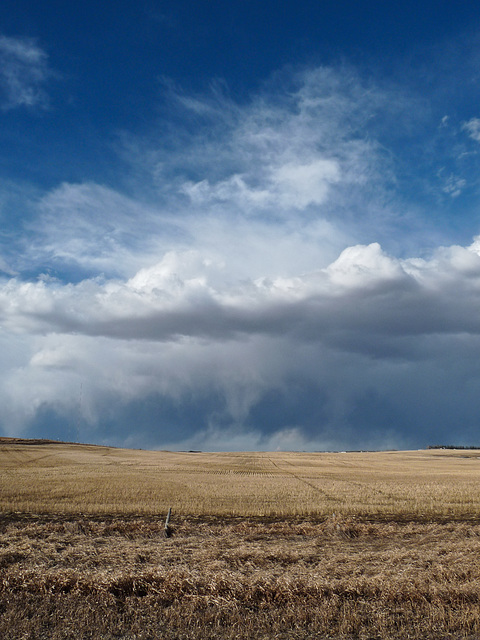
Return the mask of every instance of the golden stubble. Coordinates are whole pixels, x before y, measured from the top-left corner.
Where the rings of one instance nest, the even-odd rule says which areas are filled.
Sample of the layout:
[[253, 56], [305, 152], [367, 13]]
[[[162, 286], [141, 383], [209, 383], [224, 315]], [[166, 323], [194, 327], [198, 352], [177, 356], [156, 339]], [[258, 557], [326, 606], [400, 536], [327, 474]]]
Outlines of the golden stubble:
[[163, 536], [163, 522], [153, 517], [99, 518], [60, 516], [29, 517], [16, 515], [0, 518], [0, 621], [1, 638], [47, 638], [87, 637], [100, 640], [107, 638], [302, 638], [441, 638], [479, 637], [480, 625], [480, 526], [466, 523], [370, 523], [334, 516], [319, 522], [306, 519], [264, 522], [258, 519], [228, 519], [176, 518], [171, 539]]
[[166, 512], [170, 506], [181, 515], [267, 516], [272, 517], [307, 516], [326, 517], [332, 515], [409, 519], [454, 518], [474, 519], [480, 512], [480, 451], [429, 450], [425, 451], [337, 453], [202, 453], [128, 450], [94, 446], [58, 444], [38, 445], [4, 444], [0, 446], [0, 512], [111, 514], [157, 514]]

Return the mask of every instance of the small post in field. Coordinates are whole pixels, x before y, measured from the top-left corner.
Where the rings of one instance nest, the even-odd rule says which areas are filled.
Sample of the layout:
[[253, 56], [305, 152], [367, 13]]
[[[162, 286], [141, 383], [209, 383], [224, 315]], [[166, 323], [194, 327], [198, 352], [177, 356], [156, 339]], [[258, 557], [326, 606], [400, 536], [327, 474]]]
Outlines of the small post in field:
[[171, 533], [170, 526], [169, 528], [169, 523], [171, 515], [171, 512], [172, 510], [170, 506], [166, 519], [164, 529], [164, 534], [166, 538], [170, 537]]

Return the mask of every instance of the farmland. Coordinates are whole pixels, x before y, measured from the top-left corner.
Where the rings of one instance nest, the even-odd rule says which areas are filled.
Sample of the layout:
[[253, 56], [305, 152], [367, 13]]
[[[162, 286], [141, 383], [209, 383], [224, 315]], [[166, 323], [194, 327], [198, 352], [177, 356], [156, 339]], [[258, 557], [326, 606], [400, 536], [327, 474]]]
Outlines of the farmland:
[[156, 452], [70, 444], [0, 444], [0, 510], [4, 512], [157, 515], [172, 507], [177, 514], [187, 516], [211, 516], [324, 517], [334, 514], [347, 516], [417, 520], [445, 518], [464, 519], [475, 518], [480, 512], [480, 495], [478, 488], [480, 473], [480, 451], [433, 450], [408, 452], [314, 453], [228, 453]]
[[[148, 639], [159, 638], [472, 638], [480, 636], [480, 451], [435, 450], [408, 452], [318, 453], [213, 453], [136, 451], [71, 444], [31, 444], [0, 441], [0, 638], [37, 638]], [[164, 519], [168, 508], [172, 507], [172, 537], [164, 537]]]

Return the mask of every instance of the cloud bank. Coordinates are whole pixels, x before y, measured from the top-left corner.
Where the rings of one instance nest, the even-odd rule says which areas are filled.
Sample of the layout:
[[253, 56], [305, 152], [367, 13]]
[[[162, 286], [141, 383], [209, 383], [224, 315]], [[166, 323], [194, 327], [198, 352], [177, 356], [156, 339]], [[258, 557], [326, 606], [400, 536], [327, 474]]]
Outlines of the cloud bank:
[[[349, 68], [322, 68], [280, 73], [246, 104], [234, 103], [218, 85], [206, 96], [192, 96], [167, 86], [162, 119], [147, 135], [118, 134], [118, 148], [125, 188], [95, 182], [63, 183], [23, 201], [24, 223], [1, 240], [0, 335], [3, 356], [0, 365], [0, 430], [7, 435], [58, 437], [133, 446], [204, 449], [331, 449], [423, 446], [440, 442], [470, 443], [475, 438], [480, 394], [479, 350], [480, 240], [462, 244], [447, 242], [449, 230], [438, 230], [429, 207], [473, 188], [470, 175], [456, 166], [456, 182], [444, 177], [454, 154], [444, 153], [430, 181], [418, 170], [429, 206], [422, 209], [403, 185], [409, 176], [408, 153], [401, 155], [395, 137], [409, 138], [426, 116], [423, 102], [411, 91], [368, 81]], [[430, 148], [456, 135], [455, 158], [479, 139], [477, 118], [457, 125], [455, 132], [439, 119]], [[32, 52], [33, 68], [41, 68], [44, 58]], [[20, 90], [10, 104], [22, 105]], [[5, 56], [10, 42], [0, 41]]]

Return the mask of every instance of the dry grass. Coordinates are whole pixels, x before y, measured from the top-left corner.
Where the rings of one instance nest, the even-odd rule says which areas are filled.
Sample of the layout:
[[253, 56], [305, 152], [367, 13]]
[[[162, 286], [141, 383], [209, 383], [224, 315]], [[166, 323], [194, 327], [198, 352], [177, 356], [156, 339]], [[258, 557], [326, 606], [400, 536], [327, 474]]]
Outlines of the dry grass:
[[[480, 501], [478, 490], [480, 451], [431, 451], [376, 453], [305, 454], [282, 453], [206, 454], [134, 451], [77, 445], [0, 443], [0, 638], [11, 640], [131, 640], [239, 638], [260, 639], [357, 638], [362, 640], [480, 638]], [[173, 537], [164, 538], [164, 517], [169, 506], [173, 506]]]
[[235, 638], [441, 638], [480, 637], [480, 526], [466, 524], [364, 523], [349, 519], [329, 518], [322, 522], [302, 521], [262, 523], [254, 520], [208, 521], [188, 519], [177, 522], [173, 538], [163, 538], [163, 523], [151, 518], [114, 519], [24, 518], [3, 517], [0, 530], [0, 637], [13, 640], [74, 639]]
[[330, 515], [426, 520], [434, 518], [475, 519], [480, 513], [480, 493], [477, 488], [480, 477], [480, 451], [442, 451], [335, 453], [182, 453], [138, 451], [64, 444], [29, 445], [0, 443], [0, 511], [11, 512], [110, 514], [163, 514], [170, 506], [183, 515], [273, 516], [277, 517], [304, 516], [324, 517]]

